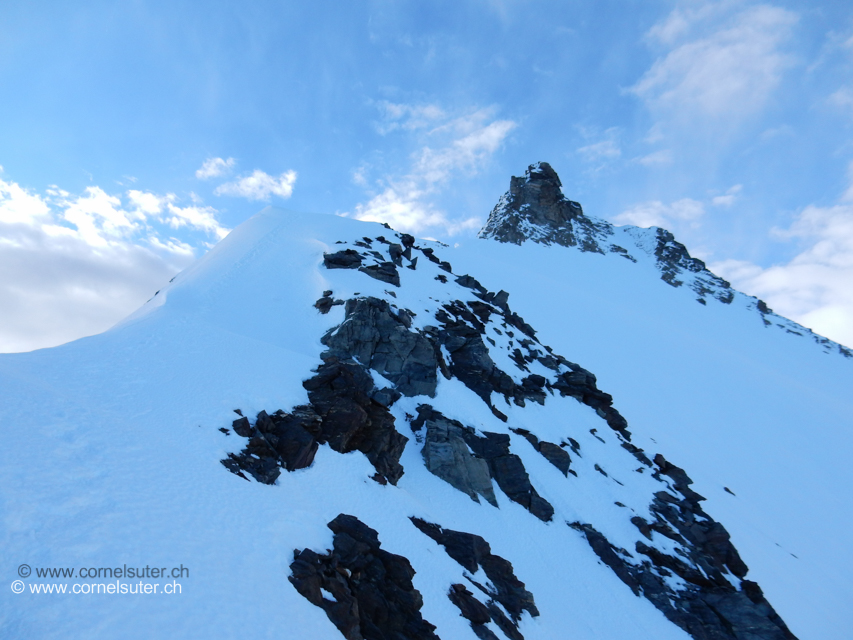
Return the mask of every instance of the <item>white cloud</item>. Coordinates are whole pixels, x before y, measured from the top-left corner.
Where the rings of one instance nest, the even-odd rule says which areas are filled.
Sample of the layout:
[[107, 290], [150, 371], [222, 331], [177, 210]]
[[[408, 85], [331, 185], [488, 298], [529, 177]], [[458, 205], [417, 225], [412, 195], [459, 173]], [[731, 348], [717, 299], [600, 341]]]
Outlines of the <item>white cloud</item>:
[[[350, 215], [359, 220], [386, 222], [397, 230], [421, 233], [428, 229], [439, 230], [450, 235], [479, 227], [481, 220], [475, 217], [451, 218], [444, 212], [437, 209], [430, 201], [440, 188], [458, 176], [476, 174], [501, 146], [509, 134], [517, 125], [514, 121], [494, 119], [493, 109], [480, 109], [459, 117], [450, 118], [437, 108], [433, 113], [433, 128], [426, 132], [423, 146], [413, 157], [409, 171], [402, 175], [386, 177], [380, 184], [381, 190], [364, 203], [358, 204]], [[403, 105], [397, 105], [402, 113], [412, 113]], [[355, 173], [366, 181], [363, 173]]]
[[596, 143], [578, 148], [577, 150], [588, 162], [596, 162], [602, 160], [610, 160], [615, 159], [621, 156], [621, 150], [617, 142], [612, 139], [608, 139]]
[[24, 189], [14, 182], [6, 182], [0, 179], [0, 222], [9, 224], [18, 223], [29, 224], [45, 218], [49, 215], [50, 209], [41, 197]]
[[228, 234], [230, 230], [222, 227], [216, 219], [216, 209], [208, 206], [203, 207], [199, 206], [178, 207], [169, 201], [167, 208], [169, 214], [165, 219], [171, 227], [176, 229], [185, 226], [205, 231], [216, 236], [218, 239], [222, 239]]
[[269, 201], [272, 195], [287, 199], [292, 195], [293, 189], [297, 176], [296, 172], [292, 170], [286, 171], [276, 178], [256, 168], [251, 174], [221, 185], [214, 190], [214, 194], [218, 196], [223, 195], [241, 197], [251, 200]]
[[80, 236], [91, 246], [103, 246], [113, 238], [118, 239], [123, 238], [139, 228], [130, 218], [135, 216], [121, 209], [121, 200], [117, 197], [109, 195], [99, 187], [86, 187], [85, 195], [62, 201], [65, 210], [63, 216], [65, 220], [77, 227]]
[[787, 263], [764, 268], [749, 262], [730, 260], [711, 265], [712, 270], [732, 281], [735, 287], [763, 299], [777, 312], [847, 346], [853, 345], [853, 231], [853, 204], [844, 202], [830, 207], [807, 206], [788, 230], [774, 230], [773, 235], [779, 239], [796, 239], [806, 244], [806, 248]]
[[728, 189], [724, 195], [716, 196], [712, 198], [712, 204], [716, 206], [731, 207], [734, 203], [738, 195], [742, 190], [742, 185], [738, 184]]
[[227, 160], [217, 157], [206, 159], [202, 166], [195, 173], [196, 178], [203, 180], [207, 180], [216, 177], [220, 177], [231, 172], [236, 163], [235, 159], [229, 157]]
[[583, 138], [589, 143], [575, 150], [588, 166], [586, 173], [595, 174], [603, 170], [621, 157], [622, 153], [619, 139], [621, 134], [621, 129], [617, 127], [610, 127], [603, 132], [585, 127], [578, 127]]
[[635, 159], [636, 162], [645, 166], [658, 166], [671, 164], [672, 160], [672, 152], [667, 149], [663, 149]]
[[797, 17], [794, 13], [778, 7], [763, 5], [749, 7], [730, 15], [728, 8], [736, 5], [729, 3], [701, 3], [690, 10], [676, 9], [663, 21], [649, 31], [649, 39], [663, 45], [667, 50], [629, 91], [644, 99], [653, 109], [680, 120], [691, 120], [697, 116], [725, 119], [729, 126], [732, 119], [751, 114], [766, 104], [792, 59], [784, 50]]
[[159, 214], [163, 208], [163, 198], [159, 197], [152, 193], [144, 192], [136, 190], [130, 190], [127, 194], [128, 199], [138, 214], [144, 217]]
[[0, 351], [22, 351], [50, 346], [105, 330], [139, 306], [176, 273], [194, 260], [196, 247], [186, 241], [162, 234], [169, 224], [219, 238], [228, 232], [215, 221], [215, 209], [200, 206], [180, 207], [174, 194], [163, 196], [137, 190], [130, 191], [123, 197], [108, 193], [96, 186], [87, 188], [82, 195], [73, 195], [53, 184], [41, 194], [30, 191], [11, 181], [0, 180], [0, 306]]
[[688, 198], [684, 198], [667, 205], [660, 201], [650, 201], [636, 205], [613, 218], [613, 222], [622, 225], [626, 224], [641, 227], [650, 227], [654, 226], [666, 228], [674, 221], [686, 221], [695, 226], [706, 211], [702, 202]]
[[446, 119], [446, 114], [439, 106], [430, 104], [414, 105], [381, 101], [376, 104], [381, 113], [382, 121], [375, 124], [378, 131], [382, 136], [399, 129], [410, 131], [434, 126], [437, 122]]

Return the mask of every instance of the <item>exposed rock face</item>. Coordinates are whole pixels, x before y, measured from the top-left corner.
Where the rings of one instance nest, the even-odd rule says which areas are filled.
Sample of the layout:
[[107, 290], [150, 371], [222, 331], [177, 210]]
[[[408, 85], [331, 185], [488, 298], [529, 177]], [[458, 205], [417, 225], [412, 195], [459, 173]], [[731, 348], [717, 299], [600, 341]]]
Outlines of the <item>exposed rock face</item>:
[[[509, 190], [502, 196], [479, 233], [480, 238], [519, 245], [528, 240], [547, 245], [556, 244], [598, 254], [615, 253], [634, 263], [644, 254], [653, 259], [663, 281], [676, 288], [684, 287], [694, 292], [699, 303], [706, 305], [710, 299], [725, 304], [733, 303], [736, 293], [727, 281], [708, 270], [704, 262], [691, 256], [684, 245], [676, 241], [672, 233], [662, 228], [617, 227], [607, 221], [584, 214], [580, 204], [564, 197], [560, 180], [550, 164], [539, 162], [529, 166], [524, 177], [512, 177]], [[853, 351], [818, 335], [806, 328], [773, 313], [763, 301], [753, 298], [753, 304], [767, 327], [775, 326], [791, 334], [810, 337], [827, 352], [835, 352], [853, 359]]]
[[[221, 462], [235, 474], [272, 485], [282, 473], [310, 466], [321, 443], [338, 452], [362, 451], [375, 468], [374, 480], [395, 484], [404, 473], [399, 459], [408, 440], [396, 430], [391, 408], [401, 397], [436, 396], [439, 375], [459, 380], [488, 406], [505, 425], [505, 432], [479, 431], [421, 402], [410, 420], [428, 470], [479, 503], [480, 496], [495, 507], [499, 502], [492, 480], [505, 495], [545, 523], [555, 520], [555, 509], [535, 489], [522, 459], [539, 454], [561, 471], [569, 492], [576, 481], [621, 499], [596, 506], [589, 521], [567, 523], [585, 536], [593, 552], [637, 595], [647, 598], [671, 620], [698, 640], [794, 638], [754, 583], [744, 579], [748, 571], [722, 526], [705, 513], [686, 473], [657, 454], [653, 461], [632, 442], [627, 421], [614, 406], [612, 396], [597, 387], [596, 375], [541, 344], [533, 327], [510, 308], [507, 291], [490, 292], [470, 275], [457, 275], [432, 247], [419, 247], [411, 236], [398, 235], [399, 243], [384, 237], [364, 238], [323, 258], [328, 269], [355, 269], [386, 283], [401, 275], [398, 267], [416, 268], [415, 250], [426, 258], [419, 270], [449, 289], [427, 322], [399, 305], [394, 291], [384, 291], [389, 298], [357, 296], [343, 303], [326, 290], [314, 306], [322, 313], [344, 303], [345, 320], [321, 338], [327, 350], [313, 376], [303, 383], [310, 401], [287, 412], [259, 413], [253, 424], [242, 416], [231, 425], [234, 433], [249, 440], [244, 449]], [[370, 572], [396, 571], [412, 577], [395, 561], [386, 566], [373, 530], [342, 516], [334, 521], [335, 550], [324, 556], [306, 550], [298, 553], [292, 580], [306, 597], [326, 610], [345, 637], [434, 637], [431, 626], [417, 626], [407, 604], [402, 619], [379, 584], [362, 588], [365, 577], [348, 572], [349, 548], [368, 555]], [[464, 576], [475, 590], [454, 582], [446, 593], [479, 638], [497, 638], [496, 629], [511, 640], [522, 640], [517, 624], [523, 611], [538, 615], [532, 598], [513, 574], [510, 562], [493, 555], [482, 537], [412, 519], [417, 527], [436, 541], [471, 574], [483, 568], [492, 585]], [[556, 443], [540, 439], [533, 424], [521, 429], [511, 418], [527, 403], [578, 402], [591, 410], [609, 430], [572, 431]], [[524, 183], [514, 183], [519, 201], [539, 208], [537, 224], [567, 224], [579, 247], [582, 211], [558, 199], [559, 181], [541, 164]], [[702, 282], [704, 266], [665, 233], [655, 235], [660, 261], [670, 266], [671, 285], [688, 273], [691, 288]], [[632, 474], [647, 474], [657, 488], [645, 497], [629, 490]], [[378, 621], [392, 618], [410, 630], [381, 632]], [[408, 586], [370, 574], [369, 581], [394, 583], [411, 602]], [[757, 309], [768, 324], [777, 317], [761, 303]], [[377, 388], [371, 370], [391, 382], [389, 387]], [[537, 453], [524, 444], [512, 450], [513, 434], [525, 439]], [[598, 521], [598, 509], [617, 509]], [[345, 588], [328, 586], [339, 576]], [[474, 596], [477, 590], [487, 595], [485, 603]], [[712, 281], [714, 296], [724, 288]], [[622, 518], [633, 527], [613, 525]], [[322, 599], [322, 587], [335, 599]]]
[[534, 435], [528, 431], [523, 429], [512, 429], [512, 431], [526, 438], [535, 449], [543, 455], [547, 460], [561, 471], [565, 477], [569, 475], [571, 463], [571, 457], [565, 449], [566, 444], [560, 445], [540, 440]]
[[[535, 617], [540, 614], [532, 595], [525, 587], [523, 582], [516, 577], [511, 562], [493, 554], [488, 542], [483, 537], [469, 533], [447, 529], [418, 518], [411, 518], [412, 522], [418, 529], [441, 545], [450, 557], [454, 559], [469, 573], [474, 574], [482, 567], [491, 585], [482, 585], [467, 574], [465, 578], [488, 598], [484, 605], [462, 584], [452, 584], [447, 598], [459, 608], [463, 617], [471, 622], [471, 627], [479, 638], [492, 637], [489, 629], [483, 626], [490, 621], [495, 623], [505, 635], [513, 640], [525, 640], [518, 630], [518, 624], [524, 611]], [[496, 601], [509, 613], [509, 617], [495, 605]]]
[[[650, 523], [637, 515], [630, 520], [649, 541], [653, 540], [653, 532], [678, 542], [683, 555], [677, 557], [638, 541], [635, 550], [642, 559], [640, 563], [632, 562], [633, 554], [614, 546], [590, 524], [573, 523], [569, 525], [583, 533], [594, 552], [635, 594], [644, 596], [670, 620], [698, 640], [728, 640], [745, 638], [767, 640], [791, 640], [795, 637], [765, 598], [757, 584], [743, 579], [748, 570], [733, 545], [725, 528], [705, 513], [699, 504], [704, 498], [688, 488], [692, 482], [683, 469], [671, 464], [659, 454], [654, 458], [660, 474], [668, 475], [674, 482], [673, 487], [679, 496], [664, 490], [656, 493], [650, 509], [656, 520]], [[676, 590], [666, 578], [675, 575], [682, 579], [686, 586]], [[735, 588], [726, 573], [741, 579], [740, 590]]]
[[546, 162], [531, 164], [524, 177], [512, 177], [509, 191], [500, 199], [480, 233], [480, 237], [516, 244], [529, 240], [544, 244], [555, 244], [595, 253], [616, 253], [632, 261], [637, 261], [630, 251], [641, 251], [653, 255], [663, 280], [672, 286], [680, 288], [687, 280], [702, 304], [709, 295], [726, 304], [733, 300], [734, 293], [728, 282], [708, 271], [702, 261], [691, 257], [684, 246], [676, 241], [670, 232], [660, 228], [638, 229], [631, 239], [635, 244], [630, 250], [613, 242], [615, 226], [606, 221], [585, 215], [579, 203], [566, 199], [561, 190], [561, 183], [555, 171]]
[[255, 425], [251, 426], [247, 418], [242, 417], [234, 421], [232, 426], [236, 434], [249, 439], [247, 446], [238, 454], [231, 454], [221, 462], [235, 474], [245, 477], [240, 471], [246, 471], [259, 482], [273, 485], [281, 472], [281, 468], [291, 471], [311, 466], [318, 447], [318, 439], [321, 431], [320, 418], [311, 406], [296, 406], [290, 414], [279, 411], [270, 416], [264, 410], [258, 414]]
[[327, 525], [334, 533], [333, 550], [321, 555], [309, 549], [295, 551], [289, 579], [299, 593], [316, 606], [321, 607], [347, 640], [439, 640], [434, 631], [435, 627], [423, 618], [420, 612], [423, 602], [422, 595], [411, 583], [415, 572], [407, 559], [381, 549], [377, 532], [351, 515], [341, 514]]
[[396, 431], [394, 419], [386, 407], [373, 399], [370, 395], [374, 387], [372, 378], [363, 366], [330, 358], [317, 370], [317, 375], [303, 383], [308, 392], [310, 402], [322, 420], [321, 443], [328, 443], [333, 450], [343, 453], [356, 450], [363, 452], [377, 470], [375, 480], [396, 483], [403, 474], [399, 459], [408, 439]]
[[[482, 626], [492, 620], [505, 635], [513, 640], [524, 640], [518, 629], [518, 624], [524, 611], [535, 617], [539, 615], [533, 596], [515, 575], [511, 563], [502, 557], [492, 554], [490, 545], [485, 539], [477, 535], [443, 528], [413, 516], [412, 522], [421, 531], [443, 547], [450, 557], [460, 564], [469, 574], [475, 574], [481, 566], [491, 585], [483, 585], [466, 575], [467, 580], [489, 598], [484, 605], [462, 584], [453, 584], [448, 594], [449, 599], [459, 608], [462, 616], [469, 620], [478, 638], [490, 637], [491, 631]], [[509, 614], [509, 618], [494, 603], [499, 603]]]
[[498, 507], [492, 485], [490, 469], [486, 460], [470, 453], [466, 440], [477, 437], [472, 429], [463, 425], [457, 421], [448, 419], [427, 405], [421, 405], [418, 410], [418, 417], [412, 424], [413, 430], [418, 431], [425, 427], [426, 433], [422, 454], [428, 470], [478, 502], [478, 496], [483, 496], [493, 506]]
[[260, 412], [253, 427], [245, 417], [234, 422], [234, 429], [237, 434], [250, 438], [247, 447], [238, 454], [231, 454], [222, 462], [229, 470], [241, 476], [240, 470], [250, 473], [259, 483], [274, 484], [282, 468], [290, 471], [311, 466], [319, 444], [328, 444], [333, 450], [343, 453], [357, 450], [363, 452], [376, 469], [375, 480], [395, 484], [404, 473], [399, 460], [408, 439], [396, 431], [394, 419], [387, 406], [371, 397], [374, 388], [373, 379], [363, 366], [329, 357], [313, 377], [302, 384], [308, 391], [310, 404], [297, 406], [289, 413], [279, 411], [269, 417], [264, 411]]
[[[510, 452], [510, 440], [509, 435], [485, 432], [483, 437], [478, 436], [473, 428], [464, 426], [457, 421], [448, 419], [429, 405], [419, 405], [418, 416], [412, 423], [412, 429], [417, 432], [426, 427], [426, 435], [422, 452], [427, 468], [433, 473], [478, 502], [477, 495], [481, 495], [494, 506], [497, 505], [490, 478], [494, 478], [503, 492], [513, 501], [519, 504], [543, 521], [550, 521], [554, 512], [553, 507], [536, 492], [520, 458]], [[474, 451], [473, 457], [467, 450]]]
[[406, 396], [425, 395], [434, 396], [437, 382], [437, 363], [433, 344], [421, 334], [410, 330], [411, 318], [406, 311], [394, 311], [387, 301], [371, 297], [348, 300], [345, 305], [346, 320], [331, 333], [323, 338], [323, 342], [329, 349], [330, 355], [345, 358], [354, 358], [396, 384], [396, 390]]
[[725, 304], [730, 304], [734, 298], [734, 292], [728, 282], [709, 271], [703, 261], [690, 256], [685, 246], [676, 241], [672, 233], [664, 229], [656, 228], [655, 231], [657, 243], [654, 252], [661, 275], [661, 279], [675, 287], [683, 285], [683, 276], [685, 272], [695, 274], [690, 286], [696, 293], [700, 302], [705, 303], [705, 296], [710, 295]]
[[548, 163], [540, 162], [529, 166], [525, 177], [512, 177], [509, 190], [491, 213], [485, 226], [480, 233], [480, 238], [493, 238], [499, 241], [519, 244], [528, 239], [547, 244], [555, 243], [565, 246], [578, 246], [584, 251], [604, 253], [603, 244], [611, 233], [608, 224], [585, 216], [579, 203], [566, 199], [562, 192], [560, 179]]

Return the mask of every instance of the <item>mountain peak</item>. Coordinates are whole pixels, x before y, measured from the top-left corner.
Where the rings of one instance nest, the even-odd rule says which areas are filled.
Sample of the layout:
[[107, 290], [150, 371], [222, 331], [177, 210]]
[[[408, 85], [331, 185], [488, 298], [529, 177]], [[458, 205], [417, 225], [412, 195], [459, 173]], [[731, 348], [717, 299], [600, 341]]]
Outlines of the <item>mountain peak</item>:
[[565, 198], [561, 188], [562, 184], [555, 170], [547, 162], [538, 162], [529, 166], [524, 176], [511, 178], [509, 191], [503, 196], [491, 213], [486, 224], [479, 234], [480, 238], [491, 238], [503, 242], [519, 244], [528, 239], [547, 244], [555, 243], [567, 246], [581, 245], [585, 250], [602, 251], [597, 247], [600, 234], [605, 231], [584, 215], [580, 204]]
[[[572, 247], [582, 252], [605, 255], [616, 254], [634, 263], [651, 262], [664, 282], [675, 288], [683, 287], [695, 293], [697, 302], [705, 305], [712, 299], [729, 306], [734, 301], [737, 293], [726, 280], [711, 272], [703, 261], [690, 255], [685, 245], [677, 241], [670, 231], [657, 227], [616, 226], [605, 220], [584, 214], [581, 204], [564, 197], [561, 180], [555, 170], [547, 162], [536, 162], [528, 167], [523, 177], [511, 177], [509, 190], [502, 196], [477, 237], [517, 245], [530, 241], [540, 244]], [[827, 352], [836, 351], [847, 357], [853, 357], [852, 351], [820, 336], [792, 321], [774, 314], [765, 303], [757, 298], [748, 297], [747, 303], [760, 317], [766, 327], [775, 326], [789, 333], [802, 336], [809, 336]]]

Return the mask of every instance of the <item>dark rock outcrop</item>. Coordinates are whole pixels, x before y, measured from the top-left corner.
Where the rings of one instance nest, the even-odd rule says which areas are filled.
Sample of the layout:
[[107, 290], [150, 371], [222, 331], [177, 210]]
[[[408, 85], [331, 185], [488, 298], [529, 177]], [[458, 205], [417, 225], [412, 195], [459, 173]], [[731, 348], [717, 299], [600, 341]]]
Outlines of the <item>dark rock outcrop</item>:
[[427, 405], [421, 405], [418, 409], [418, 417], [412, 424], [412, 428], [417, 431], [425, 427], [426, 431], [422, 453], [426, 467], [432, 473], [479, 502], [478, 496], [482, 496], [491, 504], [497, 507], [488, 463], [482, 458], [470, 453], [466, 440], [477, 437], [474, 430], [444, 416]]
[[368, 371], [361, 365], [330, 358], [317, 370], [317, 375], [304, 382], [303, 386], [308, 390], [309, 401], [322, 420], [321, 443], [328, 443], [333, 450], [343, 453], [357, 450], [363, 452], [376, 469], [375, 479], [381, 482], [386, 480], [395, 485], [404, 472], [399, 460], [408, 439], [395, 430], [395, 420], [387, 408], [372, 398], [373, 380]]
[[399, 460], [408, 439], [396, 431], [394, 419], [386, 405], [374, 399], [372, 393], [374, 388], [373, 379], [363, 366], [330, 357], [303, 386], [308, 390], [310, 404], [297, 406], [289, 413], [279, 411], [270, 416], [264, 411], [259, 413], [253, 427], [245, 417], [236, 420], [233, 426], [236, 434], [249, 438], [246, 448], [238, 454], [230, 454], [221, 463], [238, 476], [245, 470], [259, 482], [273, 485], [283, 469], [292, 471], [310, 466], [319, 444], [328, 444], [333, 450], [343, 453], [357, 450], [363, 452], [376, 470], [375, 481], [395, 484], [404, 473]]
[[[503, 492], [513, 501], [519, 504], [543, 521], [550, 521], [554, 512], [553, 507], [536, 492], [520, 458], [509, 451], [510, 439], [508, 435], [488, 432], [484, 432], [484, 437], [478, 436], [474, 429], [446, 417], [428, 405], [419, 405], [417, 418], [411, 424], [413, 430], [418, 431], [426, 427], [423, 455], [427, 468], [433, 473], [477, 501], [479, 494], [493, 505], [497, 506], [490, 478], [494, 479]], [[468, 451], [468, 447], [475, 453], [473, 457]]]
[[309, 549], [295, 551], [289, 580], [300, 594], [313, 604], [323, 609], [331, 621], [347, 640], [439, 640], [434, 631], [435, 627], [423, 618], [420, 611], [423, 604], [422, 595], [411, 583], [415, 572], [407, 558], [381, 550], [377, 532], [353, 516], [341, 514], [327, 525], [334, 533], [333, 550], [321, 555]]
[[492, 238], [501, 242], [520, 244], [528, 239], [547, 244], [555, 243], [565, 246], [578, 246], [582, 251], [604, 253], [602, 246], [607, 237], [612, 234], [609, 224], [591, 219], [584, 215], [580, 204], [569, 200], [562, 194], [560, 178], [548, 163], [540, 162], [529, 166], [524, 177], [512, 177], [509, 190], [491, 213], [478, 237]]
[[372, 297], [349, 299], [345, 305], [345, 321], [321, 340], [329, 348], [329, 354], [341, 358], [352, 358], [372, 369], [395, 384], [397, 391], [407, 396], [424, 395], [434, 396], [436, 387], [438, 368], [434, 346], [423, 334], [409, 330], [411, 318], [405, 310], [394, 311], [387, 301]]
[[343, 305], [344, 304], [343, 300], [336, 300], [332, 298], [333, 291], [329, 290], [323, 293], [322, 297], [315, 302], [314, 307], [322, 314], [327, 314], [333, 306]]
[[[489, 598], [484, 607], [463, 585], [453, 585], [449, 596], [466, 618], [474, 624], [483, 624], [489, 620], [484, 619], [486, 614], [510, 637], [521, 637], [516, 628], [524, 611], [535, 617], [539, 615], [533, 596], [516, 576], [511, 563], [503, 558], [491, 553], [491, 547], [485, 539], [477, 535], [443, 528], [437, 525], [412, 516], [411, 521], [419, 530], [443, 547], [449, 556], [471, 574], [475, 574], [481, 566], [491, 585], [483, 585], [466, 575], [469, 582]], [[500, 603], [510, 616], [511, 622], [493, 603]]]
[[329, 269], [351, 269], [358, 268], [362, 263], [362, 256], [358, 251], [351, 249], [346, 249], [334, 253], [324, 254], [324, 265]]
[[684, 245], [676, 241], [672, 233], [662, 228], [657, 228], [655, 232], [656, 236], [656, 244], [654, 252], [658, 268], [661, 272], [661, 279], [677, 288], [684, 283], [679, 279], [685, 271], [695, 275], [691, 287], [697, 293], [699, 301], [704, 302], [705, 295], [711, 295], [724, 304], [730, 304], [734, 298], [734, 292], [727, 281], [708, 271], [704, 262], [696, 258], [691, 257]]
[[393, 262], [381, 262], [381, 263], [364, 267], [357, 269], [375, 279], [400, 287], [400, 281], [399, 274]]
[[[680, 556], [670, 555], [652, 546], [638, 541], [635, 548], [636, 555], [614, 546], [590, 524], [572, 523], [572, 527], [582, 532], [596, 555], [636, 594], [645, 597], [670, 620], [698, 640], [731, 640], [735, 639], [776, 640], [796, 640], [794, 636], [764, 597], [757, 584], [743, 579], [748, 570], [733, 545], [725, 528], [705, 513], [699, 504], [704, 498], [688, 488], [692, 482], [683, 469], [671, 464], [659, 454], [654, 458], [660, 474], [669, 476], [673, 481], [673, 492], [661, 491], [656, 494], [649, 509], [656, 519], [650, 523], [637, 515], [630, 520], [646, 539], [653, 541], [655, 532], [678, 543]], [[673, 575], [680, 577], [687, 586], [679, 589], [672, 588], [665, 578]], [[740, 590], [735, 588], [726, 573], [741, 579]]]
[[512, 431], [522, 436], [540, 453], [552, 464], [560, 470], [565, 477], [569, 475], [571, 463], [571, 456], [560, 445], [540, 440], [535, 435], [524, 429], [512, 429]]

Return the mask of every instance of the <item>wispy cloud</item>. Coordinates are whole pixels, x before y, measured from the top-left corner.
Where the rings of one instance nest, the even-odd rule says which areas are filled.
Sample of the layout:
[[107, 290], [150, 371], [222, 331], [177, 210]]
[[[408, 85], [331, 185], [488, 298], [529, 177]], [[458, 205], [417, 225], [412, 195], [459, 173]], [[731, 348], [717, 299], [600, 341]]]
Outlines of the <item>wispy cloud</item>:
[[693, 3], [684, 8], [677, 8], [666, 18], [651, 29], [647, 35], [651, 44], [663, 47], [664, 52], [629, 91], [643, 99], [652, 109], [673, 119], [690, 120], [697, 118], [733, 119], [754, 113], [766, 104], [792, 60], [786, 50], [797, 16], [788, 10], [768, 5], [745, 7], [731, 3]]
[[712, 204], [716, 206], [729, 207], [733, 205], [742, 189], [742, 185], [738, 184], [728, 189], [723, 195], [716, 196], [712, 198]]
[[202, 166], [195, 173], [196, 178], [203, 180], [207, 180], [212, 178], [219, 177], [229, 174], [233, 169], [236, 163], [235, 159], [230, 157], [227, 160], [219, 157], [214, 157], [206, 159]]
[[204, 246], [223, 237], [228, 231], [217, 222], [215, 209], [195, 204], [183, 206], [174, 194], [161, 195], [139, 190], [131, 190], [123, 194], [112, 194], [94, 185], [75, 195], [53, 185], [41, 193], [23, 187], [14, 181], [0, 179], [0, 305], [5, 310], [0, 316], [0, 351], [21, 351], [60, 344], [65, 341], [105, 330], [144, 302], [172, 276], [195, 258], [196, 247], [170, 235], [169, 229], [182, 225], [187, 231], [203, 233], [197, 245]]
[[612, 160], [621, 157], [621, 149], [618, 142], [618, 130], [615, 128], [610, 128], [604, 132], [604, 139], [581, 147], [576, 150], [586, 161], [596, 163], [605, 160]]
[[671, 151], [666, 149], [653, 152], [644, 156], [638, 157], [633, 161], [647, 167], [668, 165], [672, 163], [673, 155]]
[[384, 135], [400, 129], [410, 131], [432, 127], [447, 118], [446, 112], [438, 106], [433, 104], [416, 104], [394, 103], [385, 100], [375, 103], [379, 110], [381, 118], [376, 124], [377, 131]]
[[637, 204], [613, 218], [613, 223], [633, 225], [640, 227], [650, 227], [655, 226], [665, 228], [670, 227], [673, 222], [687, 222], [695, 226], [705, 213], [705, 207], [702, 202], [689, 198], [685, 198], [666, 204], [657, 200]]
[[[452, 218], [432, 204], [432, 199], [441, 188], [458, 176], [471, 176], [476, 174], [503, 144], [509, 134], [517, 125], [514, 121], [495, 119], [494, 109], [481, 109], [456, 117], [450, 117], [437, 107], [430, 111], [430, 129], [420, 134], [422, 146], [412, 157], [408, 170], [402, 174], [386, 176], [376, 183], [381, 187], [368, 201], [357, 205], [353, 212], [345, 214], [361, 220], [385, 222], [398, 230], [419, 233], [430, 230], [453, 235], [467, 229], [477, 228], [482, 222], [477, 217]], [[395, 104], [396, 112], [407, 117], [424, 113], [418, 108]], [[360, 170], [353, 175], [363, 184], [367, 184], [364, 172]], [[416, 126], [406, 127], [401, 124], [400, 130], [413, 131], [426, 127]]]
[[713, 270], [732, 281], [737, 288], [766, 300], [775, 311], [847, 346], [853, 346], [853, 221], [853, 179], [849, 188], [836, 205], [827, 207], [806, 206], [787, 230], [776, 229], [771, 233], [777, 240], [788, 241], [795, 240], [804, 244], [805, 248], [790, 261], [765, 268], [746, 261], [729, 260], [710, 265]]
[[246, 198], [250, 200], [269, 201], [273, 195], [285, 199], [290, 198], [297, 178], [296, 172], [292, 170], [286, 171], [278, 176], [272, 176], [257, 168], [251, 174], [241, 177], [234, 181], [219, 185], [214, 191], [214, 195], [220, 196], [225, 195]]

